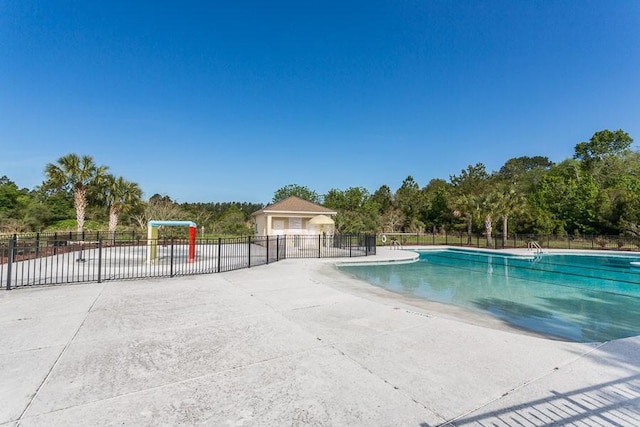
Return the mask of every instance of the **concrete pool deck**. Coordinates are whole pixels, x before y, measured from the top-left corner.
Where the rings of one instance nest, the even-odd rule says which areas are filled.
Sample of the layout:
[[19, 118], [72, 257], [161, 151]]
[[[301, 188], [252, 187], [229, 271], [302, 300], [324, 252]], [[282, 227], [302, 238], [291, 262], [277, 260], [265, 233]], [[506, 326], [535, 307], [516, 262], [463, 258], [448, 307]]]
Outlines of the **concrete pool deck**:
[[[446, 306], [419, 303], [350, 278], [333, 267], [340, 259], [297, 259], [233, 272], [168, 279], [110, 282], [0, 291], [0, 426], [133, 425], [362, 426], [505, 425], [639, 425], [640, 416], [640, 337], [593, 344], [567, 343], [521, 333], [493, 320], [478, 319]], [[378, 247], [378, 253], [365, 261], [404, 261], [416, 255], [412, 252]]]

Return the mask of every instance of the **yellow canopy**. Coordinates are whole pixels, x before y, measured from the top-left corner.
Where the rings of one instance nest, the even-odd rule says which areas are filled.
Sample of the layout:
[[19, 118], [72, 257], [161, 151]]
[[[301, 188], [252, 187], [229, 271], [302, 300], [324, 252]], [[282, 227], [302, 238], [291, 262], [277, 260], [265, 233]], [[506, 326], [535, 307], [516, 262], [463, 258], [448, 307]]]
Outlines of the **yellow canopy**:
[[333, 225], [334, 223], [333, 219], [327, 216], [323, 215], [318, 215], [314, 217], [309, 221], [309, 224], [318, 225]]

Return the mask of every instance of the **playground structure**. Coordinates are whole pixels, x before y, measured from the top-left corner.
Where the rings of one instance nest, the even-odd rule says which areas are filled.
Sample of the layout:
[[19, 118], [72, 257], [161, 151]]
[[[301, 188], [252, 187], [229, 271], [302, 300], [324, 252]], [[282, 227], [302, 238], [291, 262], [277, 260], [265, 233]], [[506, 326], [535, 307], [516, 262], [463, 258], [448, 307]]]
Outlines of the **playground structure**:
[[187, 262], [191, 263], [195, 262], [195, 251], [197, 227], [195, 223], [191, 221], [158, 220], [152, 220], [148, 222], [147, 239], [147, 262], [152, 263], [156, 261], [158, 257], [158, 252], [157, 248], [158, 242], [158, 228], [161, 226], [167, 226], [180, 227], [189, 226], [189, 238]]

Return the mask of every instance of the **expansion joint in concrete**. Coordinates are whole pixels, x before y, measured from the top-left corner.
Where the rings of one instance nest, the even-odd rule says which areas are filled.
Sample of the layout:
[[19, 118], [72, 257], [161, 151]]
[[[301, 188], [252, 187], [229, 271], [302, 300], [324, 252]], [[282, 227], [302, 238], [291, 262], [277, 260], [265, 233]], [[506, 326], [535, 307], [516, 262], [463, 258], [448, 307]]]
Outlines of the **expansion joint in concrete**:
[[23, 419], [51, 376], [56, 367], [73, 342], [85, 323], [90, 313], [105, 289], [107, 285], [107, 282], [105, 282], [88, 309], [82, 321], [76, 329], [74, 333], [65, 345], [40, 384], [20, 415], [18, 419], [15, 427], [19, 427]]

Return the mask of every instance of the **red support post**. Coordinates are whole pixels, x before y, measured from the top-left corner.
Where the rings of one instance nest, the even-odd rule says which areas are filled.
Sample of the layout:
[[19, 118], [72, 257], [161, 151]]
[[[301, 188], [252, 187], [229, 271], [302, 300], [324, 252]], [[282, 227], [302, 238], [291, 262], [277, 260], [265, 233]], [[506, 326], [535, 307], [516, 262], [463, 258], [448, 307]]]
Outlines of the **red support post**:
[[189, 239], [188, 258], [187, 262], [190, 263], [195, 262], [195, 252], [196, 238], [196, 234], [197, 230], [196, 227], [189, 227]]

